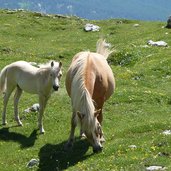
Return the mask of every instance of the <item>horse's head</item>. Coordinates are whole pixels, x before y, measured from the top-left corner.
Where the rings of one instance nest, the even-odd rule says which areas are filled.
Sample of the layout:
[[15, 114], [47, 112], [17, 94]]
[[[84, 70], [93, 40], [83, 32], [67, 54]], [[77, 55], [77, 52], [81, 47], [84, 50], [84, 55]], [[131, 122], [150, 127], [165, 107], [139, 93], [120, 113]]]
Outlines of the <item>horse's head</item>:
[[51, 64], [51, 69], [50, 76], [52, 81], [52, 85], [55, 92], [56, 91], [59, 89], [60, 81], [62, 74], [62, 69], [61, 71], [62, 63], [60, 62], [56, 62], [52, 61]]
[[86, 119], [84, 114], [82, 114], [79, 112], [77, 112], [78, 115], [81, 121], [81, 128], [82, 130], [85, 134], [88, 140], [91, 144], [93, 148], [93, 152], [95, 152], [96, 153], [101, 151], [103, 147], [102, 148], [101, 139], [103, 135], [101, 125], [98, 120], [97, 118], [99, 114], [101, 111], [101, 109], [96, 111], [95, 110], [94, 115], [92, 121], [91, 126], [86, 125], [84, 122], [86, 122], [85, 119]]

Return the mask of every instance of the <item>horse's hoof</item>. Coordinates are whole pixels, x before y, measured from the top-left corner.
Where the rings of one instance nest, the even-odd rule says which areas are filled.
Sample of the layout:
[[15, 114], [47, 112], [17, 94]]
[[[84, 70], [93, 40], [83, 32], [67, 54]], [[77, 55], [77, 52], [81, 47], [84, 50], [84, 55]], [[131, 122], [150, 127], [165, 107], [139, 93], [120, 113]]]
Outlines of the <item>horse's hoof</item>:
[[18, 125], [20, 127], [24, 126], [23, 125], [22, 122], [19, 122]]
[[7, 124], [7, 122], [3, 122], [2, 125], [2, 126], [6, 126]]
[[81, 134], [80, 135], [80, 139], [85, 139], [86, 137], [87, 136], [83, 133]]
[[45, 134], [45, 132], [46, 131], [42, 130], [41, 129], [40, 134], [44, 135], [42, 134]]
[[38, 126], [39, 131], [40, 129], [40, 134], [45, 134], [45, 131], [43, 127], [42, 126]]

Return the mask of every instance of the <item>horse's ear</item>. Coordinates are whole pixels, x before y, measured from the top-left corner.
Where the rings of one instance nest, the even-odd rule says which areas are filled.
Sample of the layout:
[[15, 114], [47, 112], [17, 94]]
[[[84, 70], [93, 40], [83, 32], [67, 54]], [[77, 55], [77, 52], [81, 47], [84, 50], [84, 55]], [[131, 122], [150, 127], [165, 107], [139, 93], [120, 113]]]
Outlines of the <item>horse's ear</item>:
[[54, 62], [52, 60], [51, 65], [52, 68], [54, 66]]
[[98, 117], [101, 111], [101, 109], [99, 109], [95, 111], [94, 114], [95, 117]]
[[84, 117], [83, 113], [82, 115], [78, 110], [77, 113], [77, 114], [80, 120], [82, 120]]
[[59, 63], [59, 67], [61, 68], [62, 64], [61, 60]]

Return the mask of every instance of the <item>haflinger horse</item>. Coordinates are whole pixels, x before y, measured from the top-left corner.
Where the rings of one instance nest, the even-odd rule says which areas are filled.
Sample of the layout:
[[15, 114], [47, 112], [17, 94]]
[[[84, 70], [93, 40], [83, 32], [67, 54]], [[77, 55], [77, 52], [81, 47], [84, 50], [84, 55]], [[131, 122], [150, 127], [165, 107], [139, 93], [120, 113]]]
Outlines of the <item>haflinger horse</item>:
[[105, 101], [113, 94], [115, 87], [115, 81], [112, 70], [108, 64], [107, 59], [108, 57], [113, 51], [108, 48], [106, 41], [100, 39], [97, 43], [97, 49], [96, 53], [90, 52], [81, 52], [75, 55], [69, 68], [67, 72], [66, 79], [66, 89], [68, 94], [71, 98], [72, 108], [73, 112], [71, 122], [71, 129], [69, 138], [67, 144], [65, 145], [65, 149], [71, 148], [73, 146], [74, 136], [75, 129], [78, 122], [80, 126], [80, 135], [84, 134], [87, 138], [92, 146], [94, 152], [98, 152], [102, 150], [102, 143], [104, 140], [101, 124], [102, 126], [102, 119], [103, 121], [102, 109]]
[[62, 75], [62, 73], [61, 69], [62, 63], [60, 62], [50, 61], [49, 63], [40, 65], [39, 67], [36, 67], [27, 62], [23, 61], [19, 61], [12, 63], [3, 68], [0, 74], [0, 91], [4, 94], [3, 99], [2, 125], [6, 125], [7, 124], [6, 119], [6, 109], [9, 98], [14, 89], [16, 88], [15, 94], [14, 97], [14, 116], [19, 126], [22, 126], [22, 123], [19, 117], [18, 110], [18, 103], [23, 90], [29, 93], [34, 94], [38, 94], [39, 98], [39, 105], [40, 105], [38, 121], [38, 126], [40, 130], [40, 133], [44, 133], [43, 123], [42, 119], [45, 108], [48, 100], [52, 92], [58, 90], [60, 85], [60, 79]]

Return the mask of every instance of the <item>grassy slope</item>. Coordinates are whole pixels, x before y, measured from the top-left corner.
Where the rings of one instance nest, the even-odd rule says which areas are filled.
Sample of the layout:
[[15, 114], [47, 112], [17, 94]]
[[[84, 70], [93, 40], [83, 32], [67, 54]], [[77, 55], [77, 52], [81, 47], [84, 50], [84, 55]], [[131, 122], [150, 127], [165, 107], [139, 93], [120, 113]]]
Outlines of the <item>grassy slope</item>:
[[[14, 171], [15, 170], [27, 170], [26, 165], [30, 159], [35, 158], [40, 159], [40, 165], [33, 170], [111, 170], [144, 170], [145, 167], [151, 165], [160, 165], [165, 166], [171, 169], [170, 159], [171, 155], [170, 145], [171, 141], [170, 136], [165, 136], [161, 134], [163, 130], [171, 129], [171, 117], [170, 113], [171, 109], [171, 60], [170, 56], [171, 52], [170, 48], [148, 47], [146, 48], [142, 47], [149, 39], [156, 40], [165, 40], [170, 46], [171, 42], [171, 30], [162, 29], [164, 23], [158, 22], [144, 22], [123, 20], [122, 24], [118, 24], [118, 20], [96, 21], [91, 22], [101, 27], [100, 32], [90, 33], [83, 32], [83, 25], [89, 21], [77, 19], [66, 19], [47, 17], [41, 17], [35, 14], [27, 12], [19, 12], [11, 14], [6, 11], [0, 11], [0, 68], [14, 61], [19, 60], [42, 62], [46, 62], [52, 59], [62, 61], [64, 74], [60, 91], [52, 95], [45, 112], [44, 122], [46, 134], [40, 136], [36, 130], [37, 122], [37, 117], [36, 113], [26, 114], [22, 111], [37, 101], [37, 96], [24, 93], [19, 104], [21, 116], [23, 120], [24, 127], [15, 127], [16, 123], [13, 120], [13, 114], [12, 97], [10, 100], [7, 111], [8, 126], [4, 127], [0, 127], [0, 170]], [[66, 71], [74, 54], [83, 50], [89, 50], [94, 51], [96, 42], [99, 37], [104, 37], [116, 48], [116, 53], [109, 58], [109, 62], [115, 74], [117, 87], [115, 93], [105, 105], [104, 110], [104, 119], [103, 128], [106, 139], [103, 152], [98, 154], [93, 155], [90, 147], [87, 141], [76, 139], [74, 149], [68, 153], [63, 152], [62, 148], [67, 140], [69, 134], [71, 111], [70, 100], [66, 93], [64, 83]], [[128, 147], [133, 144], [137, 146], [136, 150]], [[139, 23], [141, 27], [133, 27], [134, 23]], [[0, 101], [0, 108], [2, 111], [2, 101]], [[78, 137], [78, 129], [76, 134]]]

